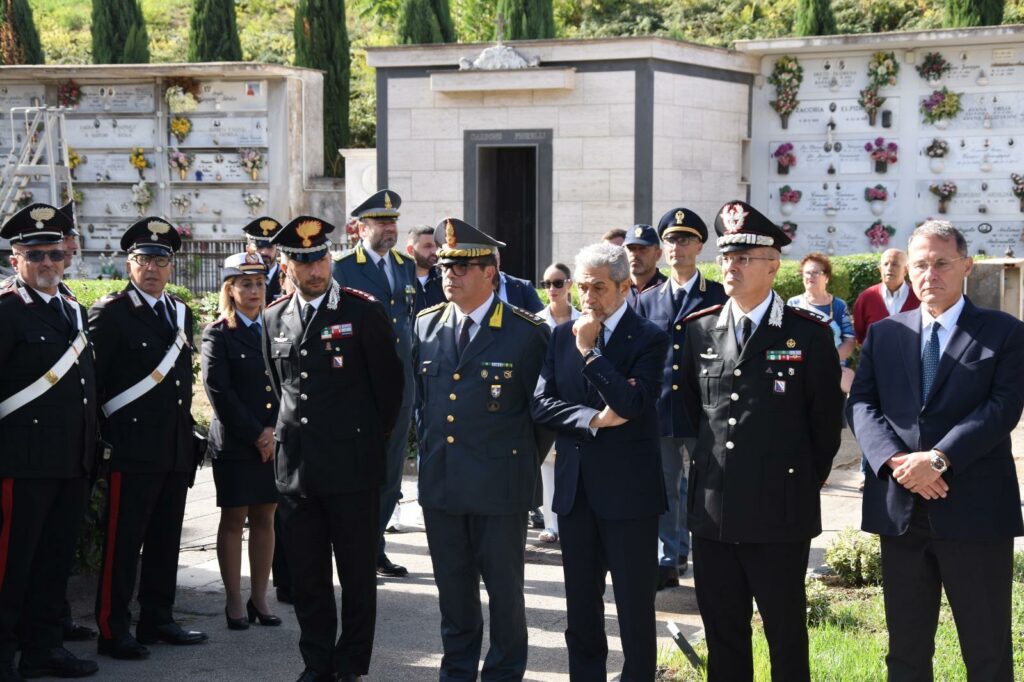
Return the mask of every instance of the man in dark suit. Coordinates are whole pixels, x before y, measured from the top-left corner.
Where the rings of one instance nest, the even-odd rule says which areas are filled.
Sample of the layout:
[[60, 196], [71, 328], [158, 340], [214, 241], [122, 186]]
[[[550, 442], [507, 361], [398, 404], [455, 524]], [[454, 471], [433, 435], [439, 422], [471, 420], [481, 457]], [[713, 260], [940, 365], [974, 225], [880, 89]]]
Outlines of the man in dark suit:
[[281, 295], [280, 272], [277, 248], [272, 242], [272, 238], [282, 226], [277, 220], [268, 216], [262, 216], [252, 221], [243, 228], [243, 232], [247, 235], [247, 241], [256, 248], [268, 270], [266, 276], [266, 303], [269, 304]]
[[661, 254], [660, 242], [657, 231], [652, 226], [643, 224], [636, 224], [627, 232], [623, 245], [627, 251], [630, 269], [631, 285], [627, 299], [627, 303], [636, 311], [640, 294], [646, 290], [655, 288], [666, 282], [668, 278], [658, 269], [658, 264]]
[[692, 455], [696, 440], [696, 424], [689, 422], [680, 391], [684, 384], [681, 369], [686, 327], [684, 320], [692, 312], [726, 302], [726, 296], [720, 283], [706, 280], [697, 269], [696, 261], [708, 236], [708, 230], [702, 219], [691, 210], [680, 207], [668, 211], [659, 222], [658, 231], [666, 261], [672, 269], [671, 279], [660, 286], [648, 289], [640, 295], [637, 312], [668, 333], [673, 342], [667, 354], [658, 406], [661, 441], [661, 454], [669, 508], [659, 521], [659, 589], [678, 585], [678, 577], [687, 571], [690, 545], [686, 516], [687, 459]]
[[494, 279], [494, 287], [499, 299], [516, 307], [534, 313], [541, 311], [545, 307], [532, 283], [527, 280], [510, 275], [500, 270], [500, 252], [495, 248], [494, 253], [498, 269]]
[[[263, 352], [280, 407], [275, 434], [275, 468], [295, 609], [301, 632], [299, 646], [306, 668], [299, 681], [353, 680], [367, 673], [372, 652], [376, 605], [375, 557], [379, 538], [379, 496], [385, 477], [385, 445], [401, 408], [405, 371], [395, 349], [395, 332], [380, 303], [367, 293], [340, 286], [331, 279], [327, 236], [335, 227], [317, 218], [300, 215], [273, 237], [282, 254], [282, 268], [297, 290], [264, 310]], [[332, 579], [332, 547], [342, 588], [341, 633], [336, 642], [338, 616]]]
[[625, 302], [631, 284], [625, 249], [601, 242], [584, 248], [576, 257], [576, 280], [583, 308], [581, 318], [556, 326], [533, 398], [534, 420], [557, 431], [553, 510], [558, 513], [567, 604], [567, 641], [571, 678], [583, 680], [606, 679], [607, 654], [603, 599], [606, 574], [611, 571], [625, 663], [620, 678], [625, 681], [654, 680], [656, 664], [655, 595], [658, 565], [651, 559], [657, 551], [657, 521], [667, 507], [658, 438], [657, 398], [670, 339], [652, 323], [638, 316]]
[[421, 225], [410, 230], [406, 247], [406, 251], [414, 261], [416, 273], [416, 301], [415, 310], [417, 314], [424, 309], [446, 301], [442, 285], [442, 279], [440, 270], [437, 266], [437, 255], [438, 245], [434, 237], [435, 227], [427, 225]]
[[417, 317], [414, 351], [417, 385], [417, 402], [422, 414], [418, 432], [421, 449], [419, 495], [439, 597], [443, 651], [439, 680], [476, 680], [483, 634], [483, 620], [479, 596], [481, 576], [488, 594], [490, 613], [490, 645], [480, 677], [485, 680], [521, 680], [525, 672], [528, 652], [524, 594], [526, 511], [531, 507], [539, 460], [529, 405], [547, 346], [549, 332], [541, 318], [500, 301], [492, 289], [497, 268], [493, 252], [503, 244], [457, 218], [446, 218], [437, 227], [440, 260], [448, 302], [426, 309]]
[[930, 680], [941, 593], [944, 589], [952, 609], [969, 680], [1012, 681], [1013, 675], [1011, 604], [1013, 537], [1024, 534], [1018, 486], [1010, 439], [1024, 406], [1024, 324], [1005, 313], [977, 308], [962, 295], [963, 284], [973, 265], [963, 235], [947, 221], [928, 220], [912, 233], [908, 245], [911, 283], [922, 306], [878, 321], [869, 329], [850, 396], [847, 415], [870, 467], [863, 498], [863, 530], [881, 535], [883, 586], [890, 648], [886, 658], [889, 680]]
[[338, 258], [333, 267], [333, 277], [341, 286], [354, 288], [369, 293], [383, 305], [387, 317], [393, 326], [397, 352], [405, 374], [402, 407], [386, 448], [386, 473], [380, 496], [379, 543], [377, 558], [377, 574], [389, 577], [402, 577], [408, 574], [406, 567], [392, 563], [385, 553], [384, 532], [401, 497], [401, 485], [405, 462], [408, 456], [408, 437], [414, 393], [411, 358], [411, 339], [416, 300], [416, 277], [414, 263], [407, 257], [403, 257], [395, 247], [401, 197], [392, 190], [384, 189], [371, 196], [353, 210], [352, 216], [358, 220], [360, 240], [355, 247]]
[[684, 405], [698, 432], [691, 465], [687, 503], [689, 528], [693, 536], [695, 590], [708, 644], [708, 680], [753, 680], [753, 662], [750, 635], [752, 598], [756, 600], [769, 645], [773, 680], [810, 680], [804, 585], [811, 538], [821, 533], [820, 488], [828, 476], [840, 442], [843, 399], [838, 358], [829, 328], [815, 314], [789, 307], [771, 287], [780, 263], [780, 249], [791, 241], [780, 228], [746, 203], [737, 200], [722, 207], [715, 223], [727, 302], [690, 315], [682, 359]]
[[[98, 653], [121, 659], [141, 659], [150, 654], [144, 645], [161, 641], [178, 645], [198, 644], [208, 639], [205, 633], [181, 629], [173, 620], [180, 539], [187, 492], [197, 464], [191, 413], [193, 315], [186, 303], [164, 291], [173, 271], [173, 256], [182, 244], [176, 228], [159, 217], [146, 217], [133, 224], [121, 238], [121, 248], [128, 253], [129, 284], [123, 291], [103, 297], [89, 311], [90, 336], [95, 347], [104, 439], [112, 445], [107, 517], [108, 524], [96, 601], [96, 616], [100, 631]], [[140, 551], [144, 547], [138, 597], [140, 612], [135, 639], [130, 636], [130, 606]]]
[[[73, 227], [71, 216], [53, 206], [35, 202], [17, 212], [4, 224], [0, 237], [10, 241], [12, 253], [9, 259], [17, 274], [0, 287], [0, 433], [4, 453], [0, 460], [0, 681], [45, 676], [80, 677], [96, 673], [96, 662], [78, 658], [62, 647], [64, 597], [95, 462], [96, 420], [96, 380], [92, 352], [86, 332], [86, 312], [62, 285], [66, 254], [65, 239]], [[22, 653], [16, 673], [13, 661], [20, 639]]]

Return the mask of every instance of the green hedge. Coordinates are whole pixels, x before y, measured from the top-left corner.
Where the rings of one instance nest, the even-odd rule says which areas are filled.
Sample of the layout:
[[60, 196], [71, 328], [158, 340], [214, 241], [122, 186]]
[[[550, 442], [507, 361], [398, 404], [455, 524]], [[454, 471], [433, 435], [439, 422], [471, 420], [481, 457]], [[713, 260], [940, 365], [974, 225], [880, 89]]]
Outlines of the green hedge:
[[[122, 291], [127, 285], [127, 280], [72, 280], [64, 281], [78, 300], [86, 309], [90, 308], [95, 302], [107, 294]], [[166, 288], [168, 292], [177, 296], [188, 304], [193, 302], [193, 293], [188, 289], [178, 285], [169, 284]]]

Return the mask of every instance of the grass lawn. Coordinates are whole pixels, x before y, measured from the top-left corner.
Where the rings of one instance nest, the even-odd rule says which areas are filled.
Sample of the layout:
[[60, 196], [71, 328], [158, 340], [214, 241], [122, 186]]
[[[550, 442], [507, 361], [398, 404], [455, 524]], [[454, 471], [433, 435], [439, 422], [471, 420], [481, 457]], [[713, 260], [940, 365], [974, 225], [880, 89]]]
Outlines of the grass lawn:
[[[886, 678], [884, 659], [887, 649], [887, 636], [881, 590], [877, 587], [850, 589], [828, 584], [820, 597], [808, 600], [820, 618], [809, 627], [811, 679], [844, 682], [875, 682]], [[936, 653], [934, 661], [934, 679], [948, 682], [966, 679], [954, 622], [947, 603], [944, 597], [936, 641]], [[1014, 679], [1024, 679], [1024, 552], [1016, 552], [1014, 564], [1013, 609]], [[687, 682], [705, 679], [703, 671], [696, 672], [677, 648], [659, 651], [659, 680]], [[769, 652], [759, 618], [755, 615], [753, 639], [755, 678], [758, 682], [770, 680]], [[706, 646], [702, 641], [695, 649], [702, 659], [706, 661]]]

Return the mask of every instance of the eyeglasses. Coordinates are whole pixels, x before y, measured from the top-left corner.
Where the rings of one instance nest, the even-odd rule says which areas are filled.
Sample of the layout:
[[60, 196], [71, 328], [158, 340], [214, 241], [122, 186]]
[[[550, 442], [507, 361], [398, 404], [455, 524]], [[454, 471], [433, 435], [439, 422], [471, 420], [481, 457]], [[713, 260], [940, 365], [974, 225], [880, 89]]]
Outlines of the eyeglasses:
[[663, 237], [662, 242], [671, 245], [677, 245], [686, 246], [698, 240], [695, 236], [687, 235], [675, 235], [671, 234]]
[[732, 265], [736, 265], [743, 268], [747, 267], [754, 261], [760, 260], [767, 261], [778, 261], [778, 258], [766, 257], [757, 257], [746, 255], [726, 255], [717, 255], [716, 261], [719, 266], [728, 267]]
[[159, 268], [167, 267], [172, 261], [171, 257], [163, 256], [155, 256], [144, 254], [137, 254], [132, 256], [130, 260], [132, 260], [144, 268], [152, 263], [152, 264]]
[[460, 277], [465, 276], [471, 266], [478, 266], [482, 269], [488, 265], [478, 261], [454, 262], [442, 263], [441, 268], [446, 272], [452, 271], [456, 276]]
[[811, 278], [816, 278], [823, 275], [825, 272], [818, 270], [810, 270], [802, 272], [803, 276]]
[[28, 262], [35, 263], [43, 263], [48, 256], [52, 263], [63, 262], [67, 255], [67, 250], [55, 249], [53, 250], [33, 250], [22, 252], [16, 255], [23, 256]]
[[549, 288], [561, 289], [565, 286], [567, 279], [557, 279], [555, 280], [544, 280], [539, 283], [541, 287], [546, 289]]
[[914, 262], [910, 264], [909, 269], [916, 274], [922, 274], [926, 272], [930, 269], [936, 272], [943, 273], [950, 271], [955, 263], [966, 258], [965, 256], [950, 260], [940, 259], [934, 262], [922, 261]]

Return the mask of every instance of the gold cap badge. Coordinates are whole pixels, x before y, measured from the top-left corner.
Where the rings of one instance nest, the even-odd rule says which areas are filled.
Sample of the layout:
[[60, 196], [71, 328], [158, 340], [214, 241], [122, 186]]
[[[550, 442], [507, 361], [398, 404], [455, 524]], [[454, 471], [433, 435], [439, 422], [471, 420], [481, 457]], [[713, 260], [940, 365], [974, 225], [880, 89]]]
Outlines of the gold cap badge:
[[44, 222], [53, 218], [56, 213], [54, 209], [47, 207], [39, 207], [31, 211], [29, 215], [35, 221], [35, 227], [41, 230], [44, 226]]
[[682, 226], [685, 215], [682, 210], [675, 212], [675, 218], [677, 226]]
[[455, 248], [457, 245], [457, 240], [454, 227], [450, 219], [447, 219], [445, 231], [446, 243], [449, 248]]
[[791, 349], [795, 348], [797, 344], [795, 340], [791, 338], [786, 341], [786, 344], [787, 348]]
[[320, 233], [322, 229], [322, 225], [320, 221], [312, 220], [308, 220], [299, 224], [296, 229], [296, 234], [303, 239], [302, 246], [309, 249], [312, 245], [311, 239]]
[[643, 228], [639, 227], [636, 227], [634, 233], [637, 238], [641, 237], [643, 233]]
[[159, 235], [168, 233], [170, 229], [170, 226], [163, 222], [154, 220], [149, 222], [146, 227], [151, 233], [151, 241], [159, 241]]
[[391, 201], [390, 196], [387, 192], [385, 192], [384, 197], [384, 207], [387, 209], [392, 209], [393, 206]]
[[265, 219], [260, 221], [259, 226], [263, 233], [263, 236], [266, 237], [275, 230], [277, 225], [276, 221], [269, 219]]

